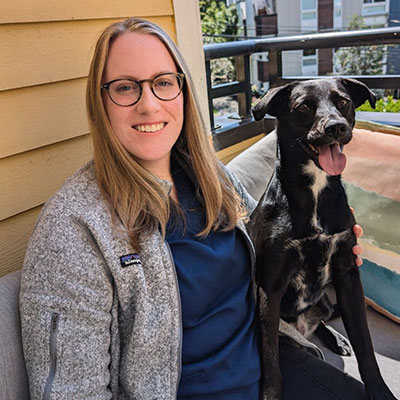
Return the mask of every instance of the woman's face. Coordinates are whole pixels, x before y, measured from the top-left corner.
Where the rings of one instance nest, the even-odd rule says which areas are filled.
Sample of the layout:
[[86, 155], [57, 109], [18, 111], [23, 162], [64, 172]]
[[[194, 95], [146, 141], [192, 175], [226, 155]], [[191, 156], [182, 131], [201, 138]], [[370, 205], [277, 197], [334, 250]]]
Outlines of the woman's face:
[[[124, 107], [114, 104], [104, 89], [103, 99], [108, 117], [112, 127], [118, 139], [128, 152], [146, 169], [162, 178], [170, 179], [170, 158], [171, 150], [179, 136], [183, 125], [184, 105], [183, 93], [181, 92], [177, 98], [169, 101], [163, 101], [154, 96], [149, 83], [145, 82], [140, 100], [132, 106]], [[116, 79], [127, 78], [138, 81], [153, 78], [161, 73], [170, 72], [177, 72], [175, 62], [164, 44], [156, 37], [152, 35], [134, 32], [121, 35], [111, 45], [102, 83], [109, 82]]]

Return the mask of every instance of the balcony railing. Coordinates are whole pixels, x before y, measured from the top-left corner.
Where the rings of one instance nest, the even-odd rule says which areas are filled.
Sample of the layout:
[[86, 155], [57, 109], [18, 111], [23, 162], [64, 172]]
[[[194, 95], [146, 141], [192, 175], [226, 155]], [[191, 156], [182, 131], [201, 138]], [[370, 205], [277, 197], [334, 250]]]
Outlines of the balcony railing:
[[[273, 119], [268, 117], [262, 121], [255, 122], [251, 115], [251, 104], [250, 55], [254, 53], [268, 52], [269, 65], [269, 86], [273, 87], [282, 85], [294, 80], [310, 79], [319, 77], [294, 76], [282, 77], [282, 51], [360, 46], [392, 44], [400, 44], [400, 27], [383, 28], [353, 31], [322, 33], [282, 37], [261, 38], [223, 43], [204, 45], [206, 65], [209, 108], [209, 113], [215, 145], [219, 148], [224, 148], [258, 134], [272, 130], [274, 125]], [[232, 96], [237, 94], [238, 106], [238, 120], [227, 123], [222, 126], [215, 126], [213, 107], [213, 100], [219, 97]], [[236, 60], [236, 80], [228, 83], [218, 84], [213, 86], [211, 82], [211, 60], [234, 56]], [[366, 84], [371, 88], [380, 89], [400, 89], [400, 75], [380, 75], [378, 76], [347, 76], [357, 79]]]

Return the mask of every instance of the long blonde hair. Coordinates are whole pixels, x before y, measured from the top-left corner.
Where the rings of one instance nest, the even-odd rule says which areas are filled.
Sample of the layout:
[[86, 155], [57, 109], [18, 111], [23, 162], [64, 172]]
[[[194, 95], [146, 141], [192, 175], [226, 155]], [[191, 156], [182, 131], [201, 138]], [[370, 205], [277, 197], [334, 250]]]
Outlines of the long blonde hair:
[[124, 21], [115, 23], [106, 28], [97, 41], [88, 77], [86, 99], [87, 111], [92, 134], [96, 179], [111, 208], [113, 217], [118, 217], [129, 236], [131, 243], [135, 248], [139, 248], [139, 234], [160, 228], [163, 237], [170, 213], [170, 203], [168, 194], [159, 179], [144, 169], [122, 145], [114, 133], [107, 116], [103, 102], [100, 88], [111, 44], [117, 37], [126, 33], [137, 32], [156, 36], [168, 49], [179, 70], [185, 74], [186, 80], [183, 91], [184, 97], [184, 124], [178, 140], [174, 147], [185, 157], [197, 180], [206, 214], [206, 225], [199, 235], [204, 237], [212, 230], [220, 229], [226, 231], [233, 229], [238, 220], [246, 216], [239, 197], [220, 166], [206, 133], [205, 125], [200, 114], [190, 75], [182, 56], [171, 38], [158, 26], [146, 20], [135, 18], [130, 18]]

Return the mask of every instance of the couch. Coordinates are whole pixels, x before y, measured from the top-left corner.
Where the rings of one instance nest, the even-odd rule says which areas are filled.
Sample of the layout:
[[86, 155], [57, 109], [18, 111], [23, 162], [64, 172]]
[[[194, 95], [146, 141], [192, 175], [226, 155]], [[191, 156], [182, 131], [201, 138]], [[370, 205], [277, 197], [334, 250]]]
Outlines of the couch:
[[[27, 375], [24, 364], [21, 341], [19, 313], [18, 308], [18, 299], [20, 280], [20, 272], [16, 271], [0, 278], [0, 400], [29, 400]], [[399, 377], [400, 365], [400, 326], [369, 308], [368, 313], [369, 323], [377, 357], [384, 378], [395, 395], [400, 398], [400, 381]], [[271, 133], [229, 163], [228, 167], [236, 173], [255, 198], [259, 198], [267, 185], [268, 179], [272, 172], [275, 159], [275, 136]], [[354, 356], [350, 357], [341, 357], [331, 352], [314, 338], [316, 343], [323, 349], [326, 360], [334, 365], [359, 379], [357, 364]], [[345, 334], [341, 320], [337, 319], [331, 324], [338, 330]], [[248, 174], [249, 171], [260, 171], [258, 174]]]

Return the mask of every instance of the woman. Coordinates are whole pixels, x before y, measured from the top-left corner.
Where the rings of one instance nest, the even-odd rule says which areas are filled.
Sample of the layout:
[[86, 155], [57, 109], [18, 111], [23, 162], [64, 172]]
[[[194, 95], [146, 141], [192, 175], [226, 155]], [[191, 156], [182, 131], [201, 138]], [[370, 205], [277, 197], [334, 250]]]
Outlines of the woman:
[[[107, 27], [98, 41], [88, 77], [87, 108], [93, 136], [94, 160], [80, 169], [44, 207], [30, 242], [24, 265], [21, 288], [21, 311], [23, 343], [32, 399], [209, 399], [257, 399], [259, 394], [260, 362], [252, 286], [253, 250], [243, 223], [256, 204], [218, 162], [208, 140], [193, 91], [190, 77], [181, 55], [172, 41], [159, 27], [147, 21], [133, 18]], [[363, 386], [351, 383], [361, 394]]]

